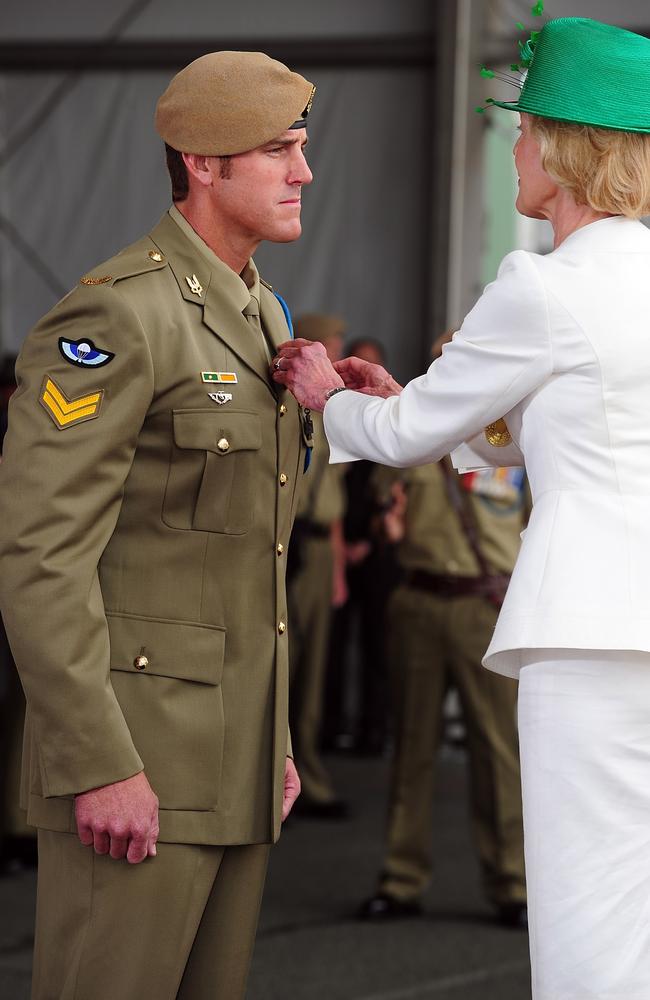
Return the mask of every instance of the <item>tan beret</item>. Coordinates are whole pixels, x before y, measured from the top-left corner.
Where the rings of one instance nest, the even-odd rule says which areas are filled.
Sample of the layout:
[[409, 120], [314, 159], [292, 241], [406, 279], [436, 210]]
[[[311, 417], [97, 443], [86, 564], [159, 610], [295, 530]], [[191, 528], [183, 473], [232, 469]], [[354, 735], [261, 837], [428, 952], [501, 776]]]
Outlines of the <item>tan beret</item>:
[[158, 101], [155, 118], [156, 130], [165, 142], [178, 151], [208, 155], [231, 155], [248, 151], [268, 142], [285, 130], [300, 122], [309, 112], [315, 88], [311, 83], [279, 62], [260, 52], [219, 51], [207, 54], [195, 60], [177, 74]]
[[343, 337], [347, 328], [345, 321], [339, 316], [325, 314], [304, 314], [294, 320], [294, 336], [314, 341], [324, 342], [335, 337]]

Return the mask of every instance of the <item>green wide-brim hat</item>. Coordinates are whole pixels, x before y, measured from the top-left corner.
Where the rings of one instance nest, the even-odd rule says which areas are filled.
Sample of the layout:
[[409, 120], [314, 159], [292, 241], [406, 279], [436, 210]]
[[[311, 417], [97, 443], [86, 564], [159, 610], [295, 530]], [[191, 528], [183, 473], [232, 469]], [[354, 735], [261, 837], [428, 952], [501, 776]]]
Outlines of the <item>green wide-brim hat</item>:
[[586, 18], [561, 18], [551, 20], [543, 27], [536, 41], [533, 59], [517, 102], [491, 101], [487, 103], [506, 109], [563, 121], [631, 132], [650, 133], [650, 39], [624, 29]]

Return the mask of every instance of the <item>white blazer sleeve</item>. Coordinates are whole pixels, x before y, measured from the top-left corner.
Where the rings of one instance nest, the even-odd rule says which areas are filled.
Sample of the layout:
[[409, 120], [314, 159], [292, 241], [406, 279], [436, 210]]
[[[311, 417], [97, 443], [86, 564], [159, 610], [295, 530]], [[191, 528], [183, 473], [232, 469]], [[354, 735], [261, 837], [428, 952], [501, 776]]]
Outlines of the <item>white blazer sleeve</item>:
[[499, 419], [550, 376], [553, 368], [546, 293], [539, 273], [528, 252], [514, 251], [503, 260], [496, 280], [487, 288], [454, 337], [425, 374], [408, 383], [400, 395], [385, 400], [351, 391], [336, 394], [325, 404], [324, 424], [333, 463], [365, 459], [397, 468], [437, 461], [462, 443], [478, 436], [487, 424]]

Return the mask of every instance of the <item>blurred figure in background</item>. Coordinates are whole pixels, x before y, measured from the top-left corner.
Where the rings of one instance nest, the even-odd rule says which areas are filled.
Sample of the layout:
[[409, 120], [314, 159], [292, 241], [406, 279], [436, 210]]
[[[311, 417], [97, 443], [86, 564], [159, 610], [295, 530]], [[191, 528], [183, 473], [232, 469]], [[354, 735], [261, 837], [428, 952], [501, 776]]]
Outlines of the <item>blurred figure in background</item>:
[[[434, 770], [441, 730], [444, 698], [450, 679], [459, 692], [466, 724], [470, 774], [471, 815], [485, 894], [503, 925], [525, 927], [526, 911], [521, 794], [516, 719], [517, 682], [483, 669], [480, 661], [489, 642], [517, 554], [525, 515], [523, 471], [503, 469], [457, 477], [446, 458], [439, 462], [394, 472], [393, 503], [384, 518], [387, 535], [400, 544], [396, 554], [405, 577], [389, 601], [388, 648], [392, 687], [395, 746], [390, 786], [386, 850], [377, 890], [362, 906], [359, 916], [374, 920], [417, 915], [432, 871]], [[437, 340], [431, 351], [435, 359], [451, 336], [450, 332]]]
[[[293, 748], [303, 790], [296, 806], [297, 814], [336, 819], [347, 815], [347, 805], [337, 797], [330, 777], [321, 758], [320, 748], [325, 678], [328, 654], [332, 608], [342, 606], [347, 598], [342, 521], [345, 505], [342, 480], [346, 466], [329, 464], [329, 450], [322, 423], [322, 414], [312, 414], [314, 447], [310, 467], [304, 481], [289, 549], [288, 574], [288, 607], [290, 619], [290, 713]], [[332, 363], [341, 359], [345, 324], [339, 317], [321, 314], [305, 314], [294, 322], [295, 336], [322, 342]]]
[[[7, 872], [36, 864], [36, 838], [34, 830], [26, 825], [24, 812], [19, 808], [19, 783], [25, 703], [22, 687], [12, 658], [3, 623], [0, 617], [0, 872]], [[7, 411], [9, 400], [15, 389], [15, 356], [6, 356], [0, 363], [0, 462], [3, 440], [7, 425]]]
[[9, 400], [14, 391], [16, 386], [15, 379], [15, 367], [16, 357], [12, 355], [8, 355], [0, 360], [0, 452], [7, 426], [7, 417]]
[[[345, 544], [348, 601], [334, 614], [326, 690], [325, 745], [332, 749], [349, 749], [364, 755], [379, 755], [385, 748], [387, 736], [387, 676], [384, 623], [387, 600], [395, 583], [398, 570], [391, 545], [387, 544], [380, 524], [383, 501], [375, 479], [376, 464], [366, 461], [351, 462], [345, 475], [346, 509], [343, 525]], [[346, 346], [344, 354], [384, 366], [387, 361], [381, 342], [369, 337], [360, 337]], [[352, 655], [355, 651], [358, 670], [352, 671]]]

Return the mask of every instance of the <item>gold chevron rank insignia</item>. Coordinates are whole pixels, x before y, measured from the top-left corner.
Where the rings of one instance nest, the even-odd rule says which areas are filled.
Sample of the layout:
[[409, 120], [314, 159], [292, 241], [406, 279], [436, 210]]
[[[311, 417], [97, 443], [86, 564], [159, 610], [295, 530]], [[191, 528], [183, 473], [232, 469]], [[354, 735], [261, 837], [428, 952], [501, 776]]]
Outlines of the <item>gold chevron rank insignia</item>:
[[105, 390], [98, 390], [70, 400], [63, 391], [50, 376], [46, 374], [42, 386], [39, 401], [51, 418], [58, 429], [64, 429], [74, 424], [94, 419], [99, 416], [101, 406]]

